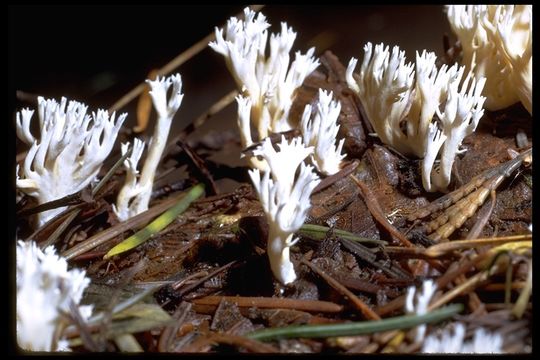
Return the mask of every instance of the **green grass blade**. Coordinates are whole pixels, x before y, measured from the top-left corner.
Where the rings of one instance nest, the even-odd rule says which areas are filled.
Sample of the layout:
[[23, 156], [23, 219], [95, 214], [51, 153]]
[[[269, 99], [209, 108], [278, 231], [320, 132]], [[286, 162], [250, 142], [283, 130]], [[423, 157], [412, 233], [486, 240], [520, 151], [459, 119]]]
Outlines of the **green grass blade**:
[[411, 328], [424, 323], [435, 323], [450, 317], [460, 312], [464, 308], [462, 304], [454, 304], [449, 306], [433, 311], [423, 315], [409, 315], [390, 318], [377, 321], [370, 321], [324, 325], [310, 325], [292, 326], [259, 330], [248, 334], [247, 337], [255, 340], [264, 341], [287, 338], [322, 338], [342, 336], [352, 336], [392, 330]]
[[144, 351], [140, 344], [132, 334], [122, 334], [113, 339], [115, 340], [114, 341], [121, 352], [136, 353], [143, 353]]
[[162, 214], [144, 228], [112, 248], [108, 253], [104, 255], [104, 259], [107, 259], [115, 255], [117, 255], [130, 250], [138, 246], [146, 241], [154, 235], [158, 233], [176, 219], [176, 217], [186, 210], [192, 202], [198, 199], [204, 192], [204, 185], [198, 184], [190, 189], [187, 193], [178, 203]]
[[[316, 240], [320, 240], [324, 239], [330, 228], [328, 227], [312, 224], [304, 224], [296, 233]], [[332, 234], [345, 239], [362, 243], [371, 243], [381, 245], [385, 245], [388, 243], [386, 241], [380, 240], [361, 237], [349, 232], [343, 230], [337, 229], [333, 229]]]

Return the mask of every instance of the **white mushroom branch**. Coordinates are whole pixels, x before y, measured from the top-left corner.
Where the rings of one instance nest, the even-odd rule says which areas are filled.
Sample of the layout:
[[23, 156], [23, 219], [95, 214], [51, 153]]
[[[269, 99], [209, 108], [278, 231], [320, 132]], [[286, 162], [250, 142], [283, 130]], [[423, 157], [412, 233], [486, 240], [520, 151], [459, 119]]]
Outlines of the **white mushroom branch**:
[[[455, 157], [464, 138], [475, 130], [479, 120], [483, 115], [483, 105], [485, 98], [481, 94], [486, 78], [475, 79], [470, 71], [462, 82], [465, 69], [456, 64], [449, 68], [444, 64], [439, 70], [435, 65], [436, 55], [425, 51], [416, 55], [416, 64], [405, 63], [405, 54], [395, 45], [391, 52], [382, 43], [373, 47], [371, 43], [367, 43], [364, 48], [365, 54], [357, 79], [352, 76], [358, 60], [352, 57], [347, 70], [347, 81], [350, 88], [357, 93], [365, 109], [368, 119], [382, 142], [392, 147], [404, 155], [422, 158], [422, 179], [424, 188], [428, 191], [446, 191], [451, 179], [451, 170]], [[440, 160], [439, 167], [434, 169], [435, 162]]]
[[492, 111], [505, 108], [520, 101], [532, 116], [532, 5], [448, 5], [447, 10], [447, 16], [452, 29], [460, 41], [463, 55], [462, 63], [466, 66], [466, 71], [472, 71], [477, 80], [483, 77], [487, 79], [483, 94], [487, 97], [485, 108]]
[[[305, 148], [300, 137], [294, 138], [289, 144], [284, 137], [278, 145], [279, 151], [275, 151], [268, 137], [255, 151], [255, 155], [263, 157], [267, 162], [269, 169], [261, 174], [259, 169], [250, 170], [249, 174], [257, 191], [268, 222], [269, 228], [267, 247], [267, 252], [273, 274], [283, 284], [291, 283], [296, 279], [296, 275], [293, 264], [290, 260], [290, 248], [294, 243], [292, 234], [303, 225], [310, 207], [310, 194], [320, 181], [318, 177], [313, 171], [313, 166], [304, 164], [303, 160], [314, 151], [312, 147]], [[300, 169], [297, 179], [294, 177], [299, 165]]]
[[[38, 110], [40, 134], [39, 138], [34, 137], [30, 130], [31, 120], [34, 110], [24, 109], [16, 114], [17, 135], [24, 142], [31, 146], [22, 166], [20, 179], [18, 168], [16, 185], [21, 190], [36, 199], [41, 204], [67, 196], [83, 189], [95, 179], [104, 161], [108, 156], [113, 147], [120, 128], [128, 114], [121, 114], [115, 122], [115, 112], [110, 117], [108, 112], [104, 110], [99, 110], [87, 116], [87, 106], [81, 103], [62, 98], [59, 104], [53, 99], [47, 100], [38, 96]], [[39, 213], [37, 217], [37, 227], [41, 226], [53, 217], [63, 211], [65, 206]]]
[[340, 169], [341, 161], [345, 158], [345, 154], [341, 154], [345, 139], [341, 139], [336, 147], [335, 143], [339, 129], [337, 121], [341, 108], [341, 104], [337, 101], [332, 101], [333, 93], [319, 89], [319, 97], [314, 109], [308, 103], [304, 110], [301, 121], [301, 131], [304, 143], [308, 146], [314, 146], [314, 152], [311, 156], [311, 161], [315, 166], [319, 172], [325, 175], [331, 175], [337, 173]]
[[[137, 180], [138, 173], [137, 166], [145, 144], [139, 139], [134, 140], [134, 149], [131, 155], [124, 163], [127, 172], [125, 183], [118, 195], [116, 206], [112, 206], [119, 219], [123, 221], [147, 210], [150, 200], [155, 174], [166, 144], [173, 118], [180, 106], [183, 98], [181, 77], [178, 73], [167, 78], [158, 78], [154, 81], [147, 80], [151, 88], [150, 94], [158, 117], [153, 136], [148, 147], [148, 152], [139, 178]], [[122, 145], [122, 154], [126, 153], [130, 143]], [[172, 85], [172, 94], [167, 102], [167, 92]]]
[[[215, 29], [216, 41], [209, 44], [212, 49], [224, 56], [227, 66], [243, 95], [237, 99], [242, 116], [240, 129], [242, 133], [242, 147], [248, 147], [268, 136], [270, 132], [278, 132], [287, 131], [295, 128], [296, 124], [291, 123], [289, 112], [295, 96], [295, 90], [300, 87], [307, 76], [318, 67], [319, 63], [313, 56], [314, 48], [309, 49], [306, 54], [296, 52], [294, 61], [290, 64], [289, 55], [297, 34], [285, 22], [281, 22], [281, 32], [277, 34], [270, 34], [269, 56], [265, 55], [270, 24], [266, 22], [266, 18], [262, 13], [258, 14], [246, 7], [244, 10], [245, 20], [240, 20], [232, 16], [227, 22], [225, 29]], [[262, 169], [262, 163], [253, 160], [252, 165]], [[251, 124], [258, 131], [255, 137], [251, 132]], [[249, 115], [244, 109], [248, 103], [250, 108]], [[242, 100], [244, 96], [250, 100]]]
[[90, 284], [90, 279], [85, 276], [85, 271], [78, 269], [67, 270], [67, 260], [55, 254], [55, 250], [51, 245], [43, 251], [32, 241], [26, 242], [18, 241], [16, 251], [16, 267], [17, 309], [16, 314], [17, 340], [18, 344], [22, 349], [34, 351], [50, 351], [69, 350], [67, 342], [62, 336], [63, 329], [71, 322], [67, 315], [71, 313], [70, 307], [71, 301], [76, 305], [80, 314], [85, 321], [92, 315], [93, 305], [79, 305], [85, 288]]

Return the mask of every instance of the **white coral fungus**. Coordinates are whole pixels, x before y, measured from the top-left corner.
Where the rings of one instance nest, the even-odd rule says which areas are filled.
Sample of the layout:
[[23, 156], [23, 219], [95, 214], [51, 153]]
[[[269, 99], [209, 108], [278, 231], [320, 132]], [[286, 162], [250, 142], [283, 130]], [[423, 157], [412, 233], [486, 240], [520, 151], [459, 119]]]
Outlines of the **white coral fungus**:
[[[85, 288], [90, 284], [90, 279], [85, 276], [85, 271], [77, 269], [67, 270], [67, 263], [65, 259], [56, 255], [53, 247], [49, 246], [43, 251], [37, 247], [34, 241], [27, 242], [18, 241], [16, 257], [17, 269], [16, 275], [17, 299], [17, 342], [22, 349], [34, 351], [57, 351], [62, 349], [59, 343], [62, 339], [57, 338], [58, 333], [68, 323], [65, 314], [69, 314], [71, 300], [78, 306]], [[79, 306], [79, 310], [83, 319], [88, 319], [92, 311], [92, 306]]]
[[438, 336], [435, 334], [431, 334], [424, 340], [422, 348], [422, 353], [476, 353], [480, 354], [493, 353], [503, 353], [502, 348], [503, 341], [502, 336], [498, 333], [490, 333], [482, 328], [475, 329], [472, 341], [468, 342], [465, 341], [465, 326], [460, 323], [453, 323], [453, 331], [447, 329]]
[[[411, 155], [422, 158], [422, 179], [424, 187], [427, 191], [446, 191], [451, 179], [451, 168], [463, 139], [474, 131], [484, 112], [482, 108], [485, 98], [480, 95], [485, 83], [485, 78], [475, 79], [470, 72], [462, 82], [464, 67], [458, 68], [457, 64], [449, 68], [444, 64], [439, 70], [435, 65], [436, 55], [429, 52], [416, 53], [416, 64], [405, 63], [405, 54], [396, 46], [389, 53], [389, 47], [381, 43], [374, 48], [370, 42], [364, 46], [365, 54], [357, 80], [352, 76], [358, 59], [352, 58], [347, 69], [346, 77], [349, 87], [358, 94], [366, 112], [368, 119], [383, 143], [391, 146], [404, 155]], [[440, 158], [440, 169], [433, 169], [435, 161]]]
[[332, 101], [332, 92], [328, 93], [320, 88], [318, 101], [316, 105], [315, 113], [312, 117], [312, 105], [306, 105], [301, 122], [301, 127], [304, 144], [314, 147], [314, 154], [311, 156], [312, 162], [321, 173], [325, 175], [331, 175], [337, 173], [340, 169], [341, 160], [346, 156], [341, 154], [345, 139], [341, 139], [336, 148], [335, 142], [340, 126], [336, 124], [341, 108], [341, 104], [337, 101]]
[[[252, 136], [250, 126], [241, 126], [243, 148], [253, 145], [251, 141], [257, 142], [268, 136], [270, 132], [281, 132], [293, 129], [295, 125], [290, 122], [289, 113], [295, 95], [295, 91], [310, 73], [318, 67], [319, 63], [313, 56], [314, 48], [309, 49], [306, 54], [296, 52], [294, 61], [289, 65], [289, 55], [297, 34], [285, 22], [281, 22], [281, 33], [270, 35], [270, 52], [268, 56], [265, 55], [268, 37], [268, 30], [270, 26], [262, 12], [258, 14], [246, 7], [244, 11], [244, 21], [232, 16], [227, 22], [225, 29], [215, 29], [216, 41], [208, 43], [212, 49], [224, 56], [228, 68], [245, 97], [250, 97], [251, 114], [244, 114], [244, 117], [251, 120], [240, 120], [244, 123], [252, 124], [256, 128], [258, 137]], [[243, 105], [237, 97], [239, 108]]]
[[[255, 155], [263, 157], [270, 168], [261, 175], [260, 169], [249, 170], [249, 174], [258, 193], [261, 204], [265, 213], [269, 228], [267, 251], [272, 271], [274, 275], [281, 283], [286, 284], [293, 282], [296, 276], [289, 252], [291, 247], [294, 243], [292, 234], [303, 225], [310, 206], [310, 194], [320, 181], [318, 177], [313, 171], [313, 166], [304, 164], [303, 160], [314, 151], [312, 147], [305, 147], [299, 137], [292, 139], [289, 144], [284, 137], [278, 145], [279, 151], [275, 152], [269, 137], [254, 151]], [[295, 178], [298, 166], [300, 166], [299, 175]]]
[[[115, 112], [110, 117], [108, 111], [100, 110], [93, 112], [91, 116], [86, 114], [87, 106], [81, 103], [62, 98], [59, 104], [53, 99], [47, 100], [38, 96], [38, 109], [40, 133], [40, 139], [35, 138], [30, 131], [30, 123], [34, 110], [24, 109], [16, 114], [17, 135], [23, 141], [31, 146], [25, 159], [22, 169], [22, 179], [17, 172], [17, 187], [29, 195], [37, 198], [39, 205], [80, 191], [95, 179], [103, 163], [112, 149], [120, 128], [128, 114], [121, 114], [115, 123]], [[66, 207], [62, 207], [42, 212], [37, 215], [37, 227], [41, 226], [53, 217], [63, 211]]]
[[[176, 74], [166, 78], [158, 78], [154, 81], [147, 80], [151, 88], [150, 94], [158, 116], [153, 136], [148, 147], [148, 152], [140, 176], [137, 182], [137, 164], [141, 156], [145, 144], [138, 139], [134, 139], [134, 149], [130, 157], [124, 164], [127, 172], [125, 184], [118, 194], [117, 203], [113, 208], [119, 219], [123, 221], [147, 210], [150, 200], [155, 174], [166, 144], [173, 118], [180, 106], [183, 100], [181, 75]], [[122, 149], [123, 155], [127, 150], [129, 144], [123, 144]], [[167, 91], [172, 86], [172, 91], [169, 99], [167, 102]]]
[[[137, 180], [139, 173], [137, 169], [138, 164], [146, 143], [135, 137], [133, 144], [133, 150], [129, 157], [125, 160], [123, 165], [126, 170], [126, 177], [124, 185], [119, 192], [116, 205], [113, 204], [113, 210], [120, 220], [124, 221], [137, 214], [136, 211], [138, 210], [136, 206], [130, 206], [131, 200], [141, 193], [143, 187], [137, 185]], [[129, 149], [130, 143], [128, 142], [121, 145], [122, 156], [124, 156]]]
[[472, 71], [477, 79], [487, 78], [483, 94], [487, 97], [485, 108], [493, 111], [502, 109], [520, 101], [532, 116], [532, 5], [448, 5], [447, 10], [447, 15], [452, 29], [461, 42], [463, 57], [462, 63], [466, 66], [467, 71]]
[[[415, 287], [410, 287], [407, 289], [405, 309], [407, 314], [423, 315], [428, 312], [428, 306], [432, 298], [435, 293], [437, 287], [435, 283], [431, 280], [427, 280], [423, 282], [421, 293], [420, 291], [419, 293]], [[426, 329], [426, 325], [424, 324], [416, 327], [416, 334], [415, 339], [418, 343], [423, 339]]]

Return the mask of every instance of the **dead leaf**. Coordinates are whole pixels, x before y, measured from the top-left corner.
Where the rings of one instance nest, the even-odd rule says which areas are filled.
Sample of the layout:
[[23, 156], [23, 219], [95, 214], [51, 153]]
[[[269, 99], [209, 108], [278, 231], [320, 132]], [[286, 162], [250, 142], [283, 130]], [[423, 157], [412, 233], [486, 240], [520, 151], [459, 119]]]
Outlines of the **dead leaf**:
[[[141, 94], [138, 101], [137, 106], [137, 125], [132, 129], [136, 133], [140, 133], [145, 131], [148, 125], [149, 120], [152, 108], [152, 101], [151, 97], [149, 93], [150, 88], [148, 84], [145, 84], [146, 89]], [[148, 79], [155, 80], [158, 74], [158, 70], [153, 68], [148, 75]]]

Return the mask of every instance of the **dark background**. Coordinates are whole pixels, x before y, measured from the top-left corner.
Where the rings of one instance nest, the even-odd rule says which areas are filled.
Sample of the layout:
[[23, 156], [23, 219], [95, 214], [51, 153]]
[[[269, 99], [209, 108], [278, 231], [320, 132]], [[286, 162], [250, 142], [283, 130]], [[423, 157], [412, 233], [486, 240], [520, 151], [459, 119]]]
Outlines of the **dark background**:
[[[24, 107], [36, 108], [35, 96], [30, 96], [31, 101], [22, 101], [16, 98], [16, 91], [58, 99], [62, 96], [89, 104], [89, 112], [98, 108], [108, 108], [124, 95], [147, 78], [150, 71], [161, 67], [213, 31], [215, 26], [224, 27], [228, 18], [241, 13], [244, 7], [240, 5], [183, 6], [147, 5], [11, 5], [8, 9], [8, 100], [8, 153], [10, 174], [13, 184], [9, 191], [14, 192], [15, 166], [15, 154], [27, 149], [26, 145], [15, 139], [15, 112]], [[415, 61], [415, 51], [429, 50], [441, 55], [443, 34], [451, 31], [442, 5], [321, 6], [298, 6], [268, 5], [261, 10], [271, 25], [270, 32], [280, 32], [280, 22], [285, 21], [298, 33], [292, 52], [300, 51], [304, 53], [314, 45], [318, 55], [328, 49], [335, 53], [346, 67], [352, 56], [363, 60], [363, 45], [369, 41], [376, 43], [382, 42], [390, 46], [398, 45], [406, 51], [407, 61]], [[174, 119], [169, 139], [174, 136], [222, 97], [236, 87], [221, 55], [207, 47], [176, 70], [182, 75], [184, 98], [182, 104]], [[197, 138], [210, 132], [221, 132], [226, 129], [236, 130], [236, 106], [234, 103], [208, 120], [191, 138]], [[232, 147], [216, 153], [212, 159], [233, 166], [242, 164], [239, 147]], [[129, 114], [123, 127], [131, 128], [136, 121], [136, 99], [120, 110]], [[146, 135], [151, 136], [155, 115], [151, 115]], [[222, 191], [230, 190], [232, 185], [224, 182]], [[37, 127], [36, 113], [32, 126]]]
[[[10, 96], [14, 99], [15, 90], [56, 98], [63, 96], [87, 103], [91, 109], [108, 107], [139, 83], [145, 79], [151, 69], [159, 68], [212, 31], [215, 26], [223, 27], [228, 17], [242, 12], [243, 5], [167, 6], [125, 5], [119, 6], [27, 5], [9, 7], [9, 66]], [[297, 6], [267, 5], [262, 11], [272, 25], [270, 32], [279, 31], [281, 21], [285, 21], [299, 33], [292, 51], [305, 51], [313, 45], [319, 51], [331, 49], [346, 66], [352, 56], [362, 59], [364, 44], [368, 41], [375, 43], [382, 41], [391, 46], [398, 45], [406, 52], [407, 60], [412, 61], [416, 50], [427, 49], [442, 54], [442, 34], [450, 31], [442, 6]], [[190, 122], [235, 86], [221, 56], [207, 48], [178, 69], [183, 79], [184, 100], [175, 120], [176, 130]], [[234, 118], [235, 108], [233, 104], [221, 115], [209, 122], [208, 127], [218, 127], [227, 119]], [[128, 125], [135, 120], [135, 100], [121, 111], [128, 111]], [[15, 110], [33, 104], [14, 102], [15, 109], [10, 109], [13, 120]]]

